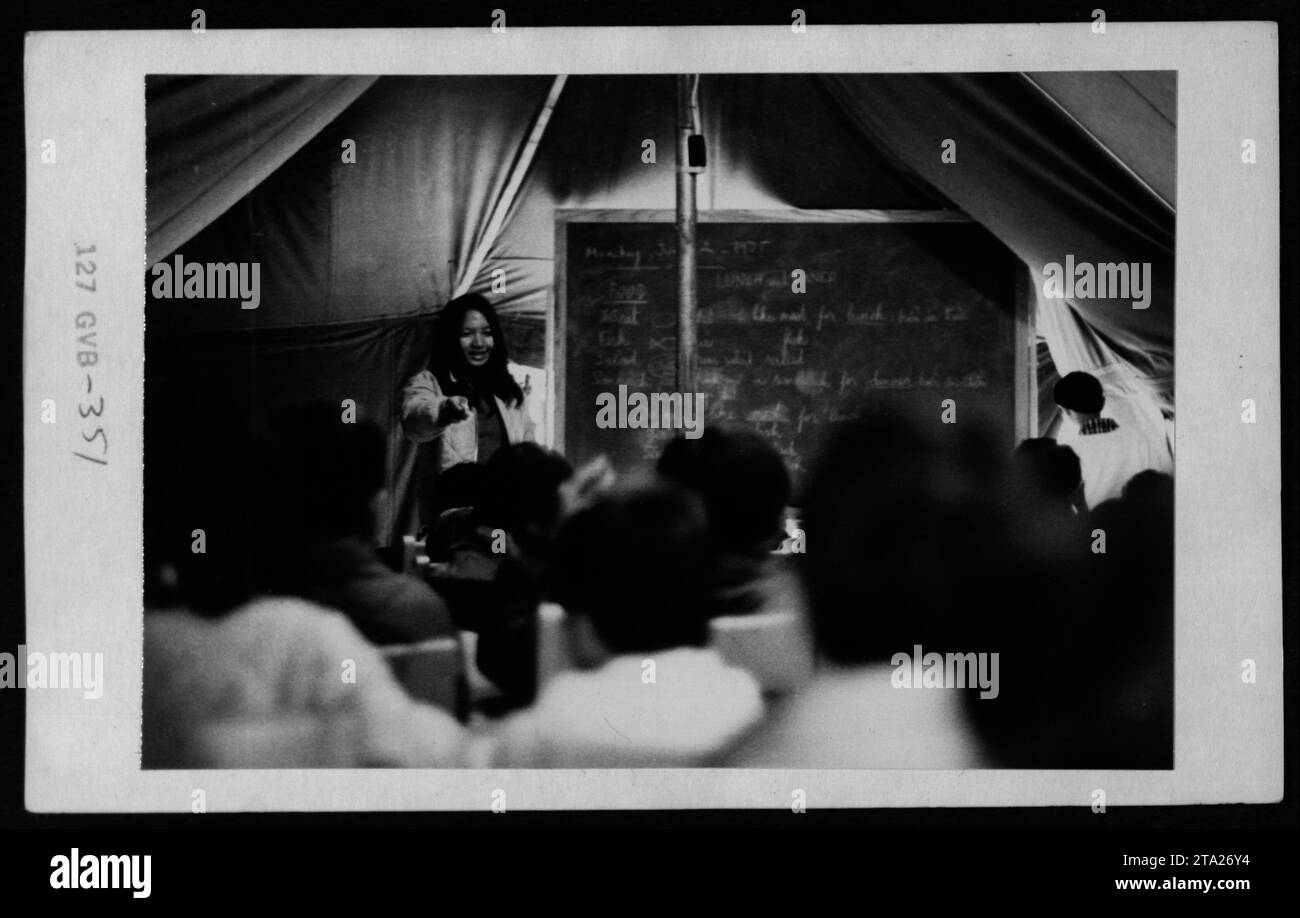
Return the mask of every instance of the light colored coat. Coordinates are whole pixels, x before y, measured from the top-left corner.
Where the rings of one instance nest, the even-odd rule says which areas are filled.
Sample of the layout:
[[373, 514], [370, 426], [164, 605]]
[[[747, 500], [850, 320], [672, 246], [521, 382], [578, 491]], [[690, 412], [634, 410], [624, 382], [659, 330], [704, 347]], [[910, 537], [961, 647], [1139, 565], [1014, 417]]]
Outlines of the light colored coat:
[[[471, 411], [468, 418], [448, 425], [440, 425], [437, 418], [448, 396], [443, 394], [433, 373], [426, 369], [413, 376], [403, 389], [401, 418], [405, 435], [417, 444], [438, 440], [434, 453], [438, 472], [460, 463], [478, 461], [478, 439], [476, 414]], [[524, 400], [517, 408], [493, 396], [503, 423], [506, 441], [511, 444], [535, 440], [535, 426], [529, 415], [526, 393]]]

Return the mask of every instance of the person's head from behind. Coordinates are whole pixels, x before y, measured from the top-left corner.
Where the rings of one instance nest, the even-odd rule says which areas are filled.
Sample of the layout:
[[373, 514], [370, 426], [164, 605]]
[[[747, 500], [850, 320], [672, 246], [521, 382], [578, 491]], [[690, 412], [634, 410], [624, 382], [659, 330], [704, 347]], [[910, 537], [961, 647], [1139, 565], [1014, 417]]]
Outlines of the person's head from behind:
[[508, 344], [497, 313], [489, 301], [483, 295], [471, 293], [455, 298], [445, 305], [435, 323], [431, 368], [446, 394], [463, 394], [462, 387], [468, 384], [517, 406], [522, 400], [522, 392], [508, 371], [509, 353]]
[[1121, 496], [1123, 501], [1139, 509], [1171, 514], [1174, 503], [1174, 480], [1171, 475], [1154, 470], [1148, 469], [1133, 476], [1123, 487]]
[[1122, 491], [1121, 502], [1131, 512], [1139, 538], [1146, 547], [1153, 565], [1165, 575], [1167, 584], [1172, 585], [1173, 555], [1173, 528], [1175, 507], [1174, 480], [1171, 475], [1153, 470], [1146, 470], [1133, 476], [1125, 485]]
[[552, 540], [560, 520], [562, 507], [559, 487], [573, 475], [573, 468], [562, 455], [530, 441], [504, 447], [496, 452], [486, 464], [473, 517], [478, 525], [501, 529], [509, 533], [524, 551], [537, 555], [544, 553]]
[[1025, 440], [1015, 448], [1012, 469], [1018, 498], [1032, 505], [1041, 507], [1076, 510], [1082, 498], [1082, 479], [1080, 462], [1074, 451], [1051, 438], [1040, 437]]
[[918, 643], [942, 652], [971, 618], [983, 614], [988, 593], [1000, 575], [985, 564], [998, 556], [999, 523], [993, 516], [996, 501], [989, 493], [986, 469], [997, 460], [984, 455], [981, 441], [946, 432], [931, 432], [883, 410], [870, 409], [857, 419], [834, 427], [814, 463], [803, 496], [804, 524], [810, 550], [800, 557], [808, 592], [813, 629], [819, 652], [838, 664], [860, 664], [885, 659]]
[[266, 448], [268, 493], [267, 508], [278, 518], [268, 521], [271, 530], [306, 539], [360, 538], [368, 541], [374, 538], [377, 505], [385, 495], [386, 458], [387, 444], [382, 429], [369, 420], [345, 420], [337, 403], [323, 402], [295, 406], [278, 412], [268, 423]]
[[593, 666], [610, 654], [650, 653], [685, 646], [702, 646], [707, 638], [709, 576], [713, 547], [706, 512], [695, 494], [669, 485], [655, 485], [634, 491], [607, 495], [565, 521], [558, 539], [552, 571], [552, 595], [569, 613], [571, 643], [578, 665]]
[[661, 478], [696, 492], [704, 502], [716, 540], [721, 549], [749, 554], [760, 554], [774, 547], [783, 536], [783, 516], [791, 491], [791, 480], [782, 457], [767, 440], [754, 432], [709, 426], [696, 440], [678, 436], [667, 444], [659, 460], [657, 470]]
[[1105, 404], [1105, 397], [1102, 385], [1097, 378], [1085, 372], [1077, 371], [1064, 375], [1056, 384], [1053, 390], [1054, 400], [1066, 416], [1078, 426], [1099, 416]]

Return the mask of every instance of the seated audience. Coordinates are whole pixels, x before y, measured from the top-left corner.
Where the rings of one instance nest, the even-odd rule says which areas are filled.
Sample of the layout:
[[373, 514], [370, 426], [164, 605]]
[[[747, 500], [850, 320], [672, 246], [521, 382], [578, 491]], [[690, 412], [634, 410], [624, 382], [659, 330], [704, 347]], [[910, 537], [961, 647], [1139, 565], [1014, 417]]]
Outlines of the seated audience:
[[568, 645], [578, 669], [558, 675], [543, 688], [534, 707], [507, 720], [501, 730], [497, 767], [662, 767], [712, 764], [761, 719], [763, 707], [758, 685], [748, 673], [726, 666], [715, 651], [705, 647], [713, 546], [704, 509], [692, 494], [663, 485], [605, 498], [571, 517], [563, 527], [555, 551], [551, 579], [555, 597], [567, 610]]
[[386, 464], [384, 433], [372, 422], [344, 423], [337, 405], [318, 404], [288, 410], [272, 419], [264, 456], [267, 489], [259, 508], [258, 543], [267, 547], [260, 555], [259, 586], [263, 592], [294, 595], [343, 611], [367, 639], [377, 644], [409, 643], [455, 633], [445, 601], [419, 579], [392, 571], [375, 552], [377, 512], [388, 496], [383, 488]]
[[[147, 518], [143, 679], [143, 765], [158, 768], [261, 767], [466, 766], [469, 754], [464, 732], [449, 714], [409, 699], [380, 653], [344, 614], [298, 598], [258, 596], [258, 553], [269, 543], [259, 541], [256, 507], [268, 501], [271, 488], [252, 473], [254, 451], [249, 444], [224, 442], [196, 450], [195, 480], [204, 485], [153, 508]], [[202, 551], [194, 551], [193, 530], [202, 530]]]
[[302, 599], [264, 596], [213, 620], [184, 609], [148, 610], [144, 627], [143, 764], [146, 768], [261, 767], [471, 767], [465, 733], [450, 714], [412, 700], [390, 672], [387, 662], [342, 614]]
[[[986, 633], [1003, 651], [1003, 690], [994, 702], [969, 699], [968, 710], [996, 753], [998, 767], [1037, 768], [1167, 768], [1172, 766], [1172, 501], [1162, 507], [1159, 481], [1173, 482], [1167, 475], [1148, 471], [1137, 476], [1136, 497], [1105, 501], [1075, 523], [1061, 517], [1052, 529], [1022, 518], [1012, 521], [1012, 554], [1020, 569], [999, 612], [986, 622]], [[1143, 504], [1144, 482], [1150, 482], [1151, 503]]]
[[1174, 613], [1173, 572], [1173, 479], [1169, 475], [1149, 470], [1134, 476], [1124, 487], [1120, 499], [1106, 502], [1095, 510], [1088, 523], [1093, 532], [1105, 532], [1106, 552], [1091, 555], [1095, 579], [1104, 591], [1105, 600], [1097, 610], [1095, 632], [1110, 635], [1102, 673], [1111, 703], [1091, 706], [1090, 711], [1114, 748], [1113, 758], [1139, 768], [1173, 768], [1173, 696], [1174, 674], [1173, 633]]
[[503, 691], [504, 697], [493, 708], [508, 708], [531, 703], [536, 690], [536, 611], [542, 596], [542, 579], [563, 507], [560, 487], [573, 476], [571, 465], [557, 453], [527, 441], [501, 448], [485, 464], [477, 505], [443, 515], [437, 535], [445, 541], [447, 561], [431, 582], [448, 598], [458, 627], [478, 633], [476, 663], [481, 673]]

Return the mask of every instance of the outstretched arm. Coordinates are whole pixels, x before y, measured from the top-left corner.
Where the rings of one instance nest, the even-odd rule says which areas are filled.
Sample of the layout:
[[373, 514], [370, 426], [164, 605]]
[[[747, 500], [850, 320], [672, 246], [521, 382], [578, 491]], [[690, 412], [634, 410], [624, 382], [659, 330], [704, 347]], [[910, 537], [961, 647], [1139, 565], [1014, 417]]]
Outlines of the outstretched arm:
[[436, 380], [430, 371], [424, 370], [411, 378], [403, 389], [401, 414], [404, 433], [410, 439], [418, 443], [430, 441], [441, 435], [448, 425], [464, 420], [470, 415], [467, 400], [462, 396], [443, 396]]

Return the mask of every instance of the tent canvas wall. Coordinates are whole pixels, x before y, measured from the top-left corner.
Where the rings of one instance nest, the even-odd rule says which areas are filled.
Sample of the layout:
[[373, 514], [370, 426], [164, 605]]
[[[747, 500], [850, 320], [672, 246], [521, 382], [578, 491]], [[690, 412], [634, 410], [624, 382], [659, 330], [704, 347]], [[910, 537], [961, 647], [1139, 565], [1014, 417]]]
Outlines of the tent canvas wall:
[[[359, 412], [391, 430], [392, 533], [411, 528], [414, 450], [396, 430], [394, 400], [404, 378], [427, 359], [432, 316], [458, 288], [488, 292], [495, 271], [504, 271], [505, 294], [494, 293], [518, 364], [544, 370], [546, 319], [553, 306], [554, 212], [560, 208], [663, 209], [674, 201], [674, 78], [670, 76], [569, 76], [527, 77], [149, 77], [146, 88], [149, 262], [181, 255], [185, 261], [259, 262], [263, 290], [256, 311], [228, 301], [148, 300], [146, 336], [146, 501], [189, 488], [195, 438], [217, 443], [287, 403], [312, 398], [355, 401]], [[986, 227], [1023, 261], [1034, 288], [1041, 291], [1042, 266], [1072, 253], [1079, 262], [1151, 262], [1155, 288], [1148, 309], [1133, 309], [1128, 301], [1038, 298], [1035, 321], [1040, 337], [1040, 430], [1050, 432], [1056, 420], [1049, 389], [1056, 372], [1087, 369], [1153, 424], [1173, 415], [1174, 73], [746, 75], [704, 75], [699, 84], [710, 163], [698, 186], [701, 209], [958, 208]], [[944, 139], [956, 140], [956, 163], [941, 160]], [[540, 141], [523, 171], [529, 140], [540, 130]], [[655, 144], [656, 162], [643, 161], [647, 139]]]

